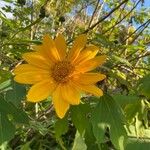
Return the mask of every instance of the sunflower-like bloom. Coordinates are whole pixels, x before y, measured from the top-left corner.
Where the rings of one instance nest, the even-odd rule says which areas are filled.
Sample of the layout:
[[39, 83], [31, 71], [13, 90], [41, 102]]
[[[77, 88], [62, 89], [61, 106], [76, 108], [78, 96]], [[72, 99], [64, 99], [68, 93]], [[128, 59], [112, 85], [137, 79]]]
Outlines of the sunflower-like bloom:
[[59, 118], [63, 118], [68, 110], [70, 105], [78, 105], [80, 102], [80, 97], [82, 92], [90, 93], [96, 96], [102, 96], [103, 94], [102, 90], [95, 86], [95, 83], [104, 79], [106, 75], [102, 74], [89, 72], [94, 69], [98, 66], [104, 63], [106, 59], [106, 55], [98, 56], [95, 55], [98, 53], [99, 48], [93, 45], [89, 46], [85, 46], [87, 39], [85, 34], [81, 35], [77, 37], [71, 49], [67, 51], [67, 46], [63, 36], [60, 33], [53, 41], [49, 35], [45, 35], [43, 39], [43, 44], [34, 47], [34, 51], [23, 54], [23, 58], [28, 64], [22, 64], [15, 68], [14, 72], [15, 76], [14, 80], [20, 83], [27, 84], [31, 84], [32, 86], [29, 91], [27, 95], [27, 100], [31, 102], [38, 102], [43, 100], [52, 95], [52, 101], [56, 112]]

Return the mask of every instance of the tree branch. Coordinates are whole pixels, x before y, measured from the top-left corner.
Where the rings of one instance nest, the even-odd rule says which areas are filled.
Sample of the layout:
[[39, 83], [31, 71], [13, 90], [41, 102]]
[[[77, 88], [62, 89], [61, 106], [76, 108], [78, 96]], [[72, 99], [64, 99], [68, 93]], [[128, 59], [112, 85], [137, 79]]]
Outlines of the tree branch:
[[123, 21], [127, 16], [131, 14], [131, 13], [137, 6], [140, 2], [142, 0], [139, 0], [131, 10], [120, 20], [115, 23], [116, 24], [110, 27], [110, 28], [103, 32], [103, 34], [107, 33], [109, 30], [114, 29], [114, 27]]
[[106, 19], [114, 12], [119, 8], [125, 3], [130, 0], [125, 0], [121, 2], [118, 6], [114, 8], [106, 15], [101, 18], [94, 24], [83, 32], [83, 33], [87, 33], [94, 28], [99, 24]]
[[91, 19], [89, 23], [88, 27], [89, 29], [91, 25], [95, 15], [99, 4], [99, 0], [97, 0], [97, 2], [93, 13]]

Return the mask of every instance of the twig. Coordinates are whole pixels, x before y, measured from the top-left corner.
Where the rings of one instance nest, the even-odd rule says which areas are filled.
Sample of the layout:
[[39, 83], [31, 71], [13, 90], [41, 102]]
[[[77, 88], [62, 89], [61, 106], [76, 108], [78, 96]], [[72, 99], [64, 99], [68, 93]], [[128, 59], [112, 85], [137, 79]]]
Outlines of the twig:
[[135, 60], [138, 60], [142, 58], [150, 55], [150, 52], [146, 52], [146, 54], [142, 55], [141, 55], [138, 57], [134, 58], [128, 61], [131, 62]]
[[150, 22], [150, 20], [141, 31], [136, 35], [131, 43], [132, 44], [141, 34], [141, 32], [142, 34], [144, 30], [149, 26]]
[[33, 22], [29, 25], [24, 28], [20, 28], [20, 30], [15, 33], [9, 40], [12, 40], [17, 34], [30, 28], [34, 25], [40, 22], [43, 18], [39, 18]]
[[121, 2], [118, 6], [114, 8], [106, 15], [101, 18], [94, 24], [90, 27], [86, 29], [83, 33], [87, 33], [94, 28], [100, 23], [106, 19], [114, 12], [119, 8], [121, 7], [119, 6], [121, 6], [129, 0], [125, 0]]
[[[129, 35], [126, 39], [125, 38], [123, 42], [124, 42], [131, 37], [139, 30], [146, 25], [147, 26], [146, 24], [148, 24], [149, 26], [150, 20], [149, 18], [147, 21], [140, 26], [131, 34], [130, 33], [130, 37]], [[142, 30], [142, 32], [143, 32], [143, 31]]]
[[[106, 34], [109, 30], [113, 29], [120, 23], [129, 15], [131, 14], [131, 13], [137, 6], [140, 2], [142, 0], [139, 0], [131, 10], [120, 20], [118, 21], [112, 26], [110, 28], [103, 32], [103, 34]], [[125, 4], [125, 6], [126, 6], [126, 5]], [[121, 13], [122, 15], [122, 12]]]
[[91, 19], [89, 23], [88, 27], [89, 29], [91, 25], [95, 15], [99, 4], [99, 0], [97, 0], [97, 2], [93, 13]]

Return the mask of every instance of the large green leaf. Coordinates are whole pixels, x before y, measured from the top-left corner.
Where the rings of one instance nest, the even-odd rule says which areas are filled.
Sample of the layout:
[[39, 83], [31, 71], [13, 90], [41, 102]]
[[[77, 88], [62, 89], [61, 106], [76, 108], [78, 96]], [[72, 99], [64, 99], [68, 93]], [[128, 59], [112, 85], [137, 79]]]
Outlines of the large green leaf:
[[87, 104], [81, 104], [77, 106], [73, 106], [71, 109], [71, 117], [72, 121], [76, 128], [79, 132], [80, 134], [84, 133], [82, 132], [85, 131], [87, 124], [89, 124], [88, 117], [87, 119], [88, 115], [88, 114], [90, 110], [90, 106]]
[[15, 127], [8, 119], [6, 115], [7, 114], [0, 113], [0, 144], [1, 144], [6, 141], [8, 141], [12, 139], [15, 133]]
[[124, 129], [125, 120], [124, 116], [120, 107], [111, 96], [107, 95], [103, 95], [105, 96], [101, 97], [96, 107], [93, 111], [91, 119], [92, 124], [93, 128], [94, 135], [96, 138], [97, 142], [101, 143], [105, 142], [105, 134], [106, 128], [109, 128], [110, 132], [110, 138], [112, 142], [116, 148], [121, 150], [124, 149], [124, 145], [126, 137], [127, 136], [125, 128]]

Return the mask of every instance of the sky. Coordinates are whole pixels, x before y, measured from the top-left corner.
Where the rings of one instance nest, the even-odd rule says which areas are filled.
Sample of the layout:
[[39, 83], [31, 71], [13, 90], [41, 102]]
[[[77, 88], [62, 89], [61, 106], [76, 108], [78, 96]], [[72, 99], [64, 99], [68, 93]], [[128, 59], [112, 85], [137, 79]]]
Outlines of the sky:
[[[95, 9], [91, 6], [88, 6], [87, 9], [87, 13], [90, 17], [91, 16], [94, 10]], [[144, 0], [144, 7], [149, 8], [150, 8], [150, 0]], [[139, 3], [137, 9], [140, 9], [141, 7], [141, 3]], [[139, 0], [135, 0], [137, 1]]]
[[[94, 8], [92, 6], [88, 6], [87, 9], [87, 13], [90, 17], [92, 15]], [[0, 12], [1, 10], [2, 12], [1, 8], [5, 6], [6, 5], [7, 5], [14, 6], [9, 3], [7, 3], [2, 0], [0, 0]], [[144, 5], [146, 8], [150, 8], [150, 0], [144, 0]], [[8, 18], [12, 18], [12, 14], [10, 13], [5, 13], [5, 14]], [[141, 3], [140, 3], [137, 8], [138, 9], [142, 8], [141, 7]], [[138, 0], [136, 0], [136, 1], [137, 1]]]

